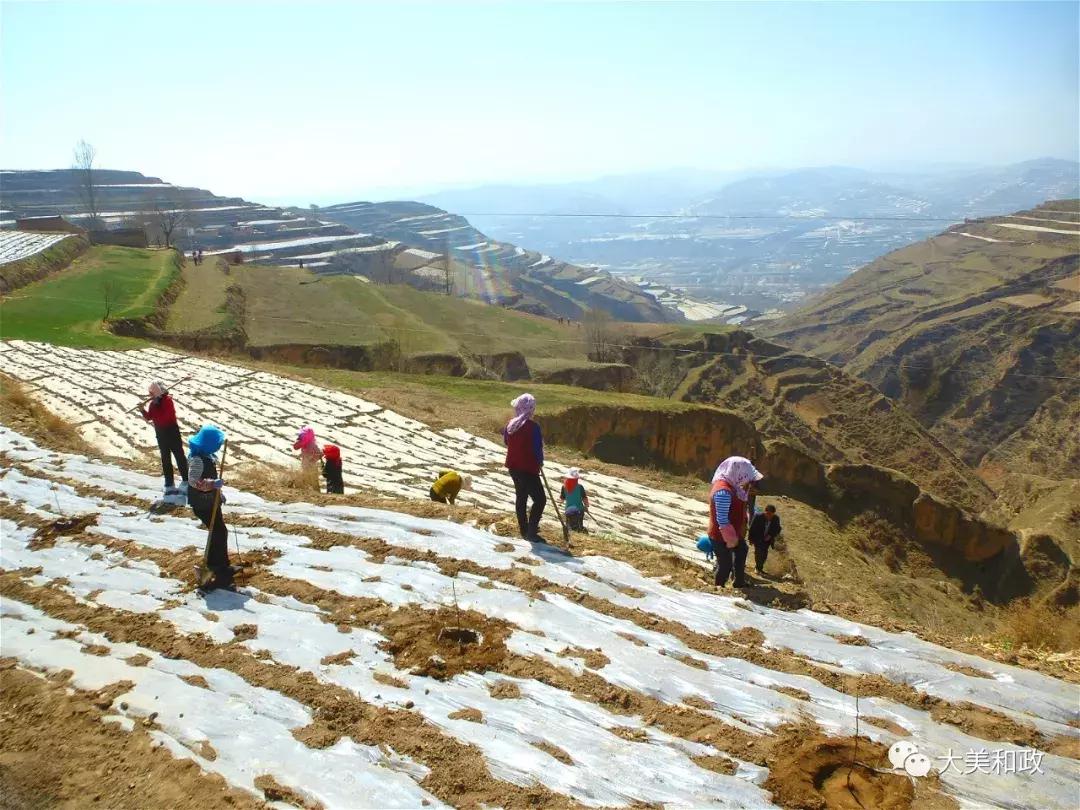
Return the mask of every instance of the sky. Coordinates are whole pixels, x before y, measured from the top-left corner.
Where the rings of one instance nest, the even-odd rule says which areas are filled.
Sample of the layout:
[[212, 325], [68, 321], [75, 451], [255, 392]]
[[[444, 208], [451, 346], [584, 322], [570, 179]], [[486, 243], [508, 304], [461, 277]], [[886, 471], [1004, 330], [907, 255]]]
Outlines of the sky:
[[1005, 163], [1047, 156], [1077, 159], [1080, 125], [1078, 3], [830, 3], [310, 2], [37, 2], [0, 1], [0, 168], [67, 168], [76, 140], [92, 142], [103, 168], [131, 169], [181, 184], [270, 203], [325, 204], [366, 197], [376, 199], [486, 183], [543, 183], [687, 166], [706, 169], [848, 165], [871, 168], [902, 163]]

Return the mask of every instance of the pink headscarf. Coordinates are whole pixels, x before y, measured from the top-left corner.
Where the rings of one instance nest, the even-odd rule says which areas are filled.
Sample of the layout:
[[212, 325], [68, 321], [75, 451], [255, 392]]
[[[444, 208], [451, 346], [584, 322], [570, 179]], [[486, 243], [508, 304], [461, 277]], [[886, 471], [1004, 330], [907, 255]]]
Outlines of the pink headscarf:
[[529, 393], [524, 393], [516, 398], [510, 403], [514, 407], [516, 415], [507, 423], [505, 430], [507, 435], [513, 434], [517, 431], [534, 415], [536, 407], [536, 401], [533, 395]]
[[304, 450], [315, 443], [316, 438], [313, 428], [306, 426], [299, 431], [296, 441], [293, 446], [293, 449]]
[[734, 488], [739, 499], [745, 501], [748, 497], [746, 486], [751, 483], [760, 480], [764, 477], [747, 458], [738, 456], [731, 456], [724, 460], [717, 468], [712, 479], [713, 483], [722, 479]]

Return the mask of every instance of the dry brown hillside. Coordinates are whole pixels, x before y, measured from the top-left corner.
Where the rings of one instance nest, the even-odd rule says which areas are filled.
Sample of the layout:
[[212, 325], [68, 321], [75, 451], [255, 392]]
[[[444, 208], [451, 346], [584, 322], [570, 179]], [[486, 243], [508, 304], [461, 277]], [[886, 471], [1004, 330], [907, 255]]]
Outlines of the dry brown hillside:
[[1029, 511], [1043, 501], [1037, 524], [1015, 526], [1039, 532], [1052, 523], [1080, 549], [1080, 534], [1067, 509], [1080, 464], [1080, 443], [1075, 426], [1080, 422], [1080, 200], [1050, 202], [1019, 214], [966, 222], [926, 241], [891, 253], [859, 271], [818, 300], [761, 331], [780, 342], [835, 362], [891, 397], [978, 472], [997, 493], [996, 507], [1005, 514]]

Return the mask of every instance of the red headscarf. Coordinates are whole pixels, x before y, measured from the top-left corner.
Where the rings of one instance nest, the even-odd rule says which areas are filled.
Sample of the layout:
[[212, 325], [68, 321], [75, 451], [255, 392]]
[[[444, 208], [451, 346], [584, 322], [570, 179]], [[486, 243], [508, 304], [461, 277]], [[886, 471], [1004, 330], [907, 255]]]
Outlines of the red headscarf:
[[337, 446], [330, 444], [326, 444], [323, 448], [323, 455], [327, 460], [336, 461], [340, 461], [341, 456], [340, 454], [340, 450]]

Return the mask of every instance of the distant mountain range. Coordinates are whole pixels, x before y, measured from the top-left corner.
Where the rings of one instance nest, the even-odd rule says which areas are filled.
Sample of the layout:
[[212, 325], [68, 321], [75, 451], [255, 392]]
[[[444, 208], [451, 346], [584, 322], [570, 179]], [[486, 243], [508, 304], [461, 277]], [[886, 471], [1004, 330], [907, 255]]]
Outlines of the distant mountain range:
[[656, 282], [684, 288], [696, 296], [762, 310], [797, 303], [883, 254], [925, 238], [964, 218], [1002, 214], [1080, 193], [1080, 164], [1074, 161], [1041, 159], [1000, 167], [873, 171], [844, 167], [734, 173], [661, 172], [550, 186], [496, 186], [434, 194], [422, 199], [464, 214], [479, 228], [498, 239], [523, 242], [567, 261], [599, 265], [617, 274], [644, 275]]

